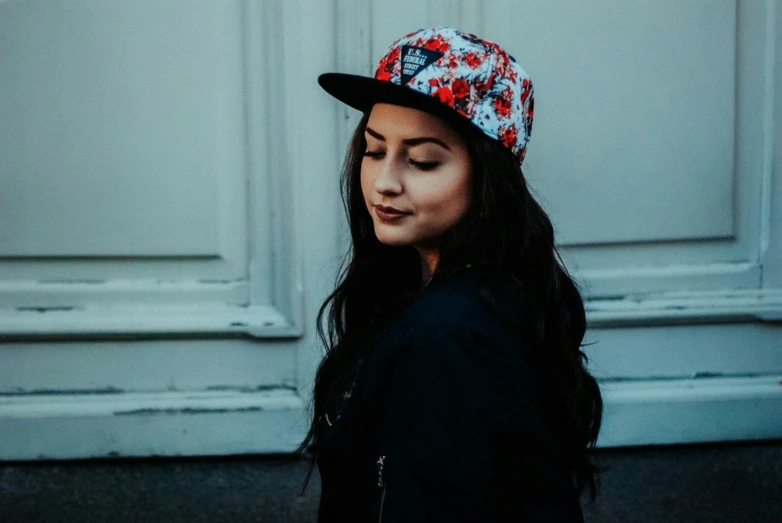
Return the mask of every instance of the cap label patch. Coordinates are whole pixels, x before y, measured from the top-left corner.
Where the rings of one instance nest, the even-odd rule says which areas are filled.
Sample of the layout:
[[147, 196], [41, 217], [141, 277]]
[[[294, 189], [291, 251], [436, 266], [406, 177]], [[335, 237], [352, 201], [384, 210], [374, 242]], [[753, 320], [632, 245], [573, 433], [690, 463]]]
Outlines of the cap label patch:
[[442, 57], [444, 53], [423, 48], [415, 47], [403, 45], [401, 55], [401, 64], [402, 68], [401, 75], [401, 84], [404, 85], [422, 70]]

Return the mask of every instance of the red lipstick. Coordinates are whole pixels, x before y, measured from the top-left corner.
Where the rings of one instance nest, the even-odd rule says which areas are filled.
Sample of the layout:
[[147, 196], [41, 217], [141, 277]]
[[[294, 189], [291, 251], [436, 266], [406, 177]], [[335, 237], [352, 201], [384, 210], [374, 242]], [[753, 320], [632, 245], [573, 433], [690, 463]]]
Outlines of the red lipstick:
[[395, 208], [379, 205], [374, 205], [375, 212], [379, 219], [386, 221], [391, 221], [400, 219], [408, 215], [412, 213], [402, 211]]

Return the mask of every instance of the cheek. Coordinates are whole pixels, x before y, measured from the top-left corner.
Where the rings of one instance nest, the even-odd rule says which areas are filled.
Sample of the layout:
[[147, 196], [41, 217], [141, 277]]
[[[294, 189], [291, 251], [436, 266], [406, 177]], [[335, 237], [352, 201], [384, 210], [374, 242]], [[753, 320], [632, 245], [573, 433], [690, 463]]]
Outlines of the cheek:
[[446, 222], [450, 223], [459, 219], [469, 207], [470, 201], [471, 189], [468, 176], [464, 173], [457, 174], [429, 184], [426, 188], [422, 188], [421, 197], [421, 204], [429, 219], [438, 222]]
[[366, 200], [370, 194], [370, 190], [372, 186], [372, 178], [371, 169], [367, 168], [365, 161], [362, 165], [360, 172], [360, 184], [363, 196]]

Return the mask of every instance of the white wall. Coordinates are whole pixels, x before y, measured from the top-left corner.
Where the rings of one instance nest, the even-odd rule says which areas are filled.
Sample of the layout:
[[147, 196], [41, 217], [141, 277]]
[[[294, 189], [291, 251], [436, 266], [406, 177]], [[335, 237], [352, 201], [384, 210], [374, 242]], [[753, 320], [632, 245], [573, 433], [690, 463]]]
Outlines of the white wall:
[[358, 116], [319, 90], [316, 75], [327, 70], [370, 74], [388, 43], [405, 32], [429, 25], [451, 24], [502, 44], [532, 76], [536, 89], [536, 116], [524, 173], [555, 224], [561, 251], [588, 298], [590, 367], [600, 379], [607, 405], [601, 446], [782, 437], [782, 249], [782, 0], [671, 0], [644, 2], [554, 0], [506, 1], [219, 0], [122, 2], [18, 0], [0, 4], [0, 345], [0, 459], [281, 452], [294, 449], [306, 432], [311, 379], [322, 352], [315, 336], [315, 313], [332, 286], [347, 239], [338, 191], [339, 168], [349, 133]]

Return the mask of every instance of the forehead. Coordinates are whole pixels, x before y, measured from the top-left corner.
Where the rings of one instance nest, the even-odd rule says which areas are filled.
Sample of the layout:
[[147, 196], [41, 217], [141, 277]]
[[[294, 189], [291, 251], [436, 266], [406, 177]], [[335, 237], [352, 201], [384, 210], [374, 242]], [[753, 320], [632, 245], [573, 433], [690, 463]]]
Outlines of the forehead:
[[368, 121], [366, 125], [381, 134], [388, 139], [396, 138], [400, 139], [417, 137], [426, 135], [438, 137], [444, 141], [452, 142], [459, 140], [457, 133], [440, 118], [422, 110], [404, 106], [384, 103], [376, 103], [372, 107]]

